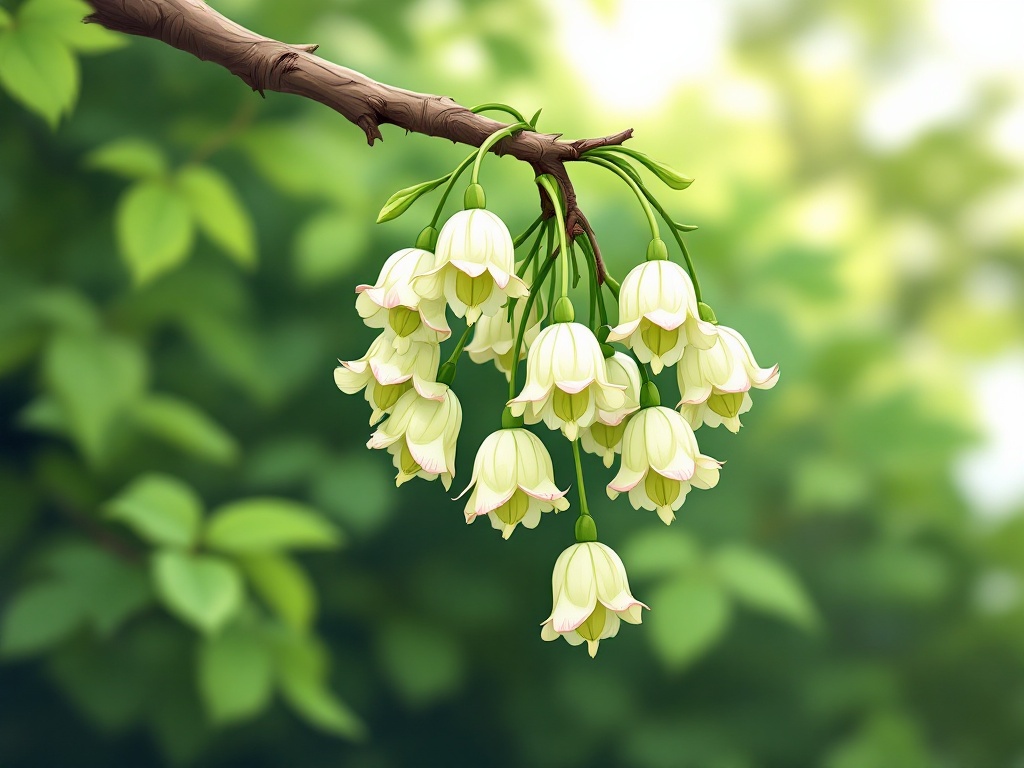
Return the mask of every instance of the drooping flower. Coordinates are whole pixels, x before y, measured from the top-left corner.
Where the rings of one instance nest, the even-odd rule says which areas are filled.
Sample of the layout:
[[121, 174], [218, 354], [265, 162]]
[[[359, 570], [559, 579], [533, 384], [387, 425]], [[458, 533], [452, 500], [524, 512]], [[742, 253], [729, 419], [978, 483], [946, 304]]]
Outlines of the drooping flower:
[[642, 263], [631, 270], [622, 281], [619, 296], [619, 325], [612, 327], [608, 341], [622, 341], [634, 351], [641, 362], [650, 363], [654, 374], [679, 361], [687, 344], [706, 349], [715, 343], [715, 326], [699, 318], [697, 302], [692, 281], [681, 266], [664, 258]]
[[519, 523], [530, 529], [537, 527], [543, 512], [566, 510], [570, 505], [564, 498], [566, 491], [560, 491], [554, 483], [552, 462], [547, 450], [538, 437], [522, 427], [497, 430], [487, 437], [478, 450], [470, 483], [460, 496], [474, 488], [465, 508], [466, 522], [471, 523], [479, 516], [487, 514], [494, 528], [502, 531], [502, 537], [507, 539]]
[[663, 522], [670, 524], [675, 518], [674, 512], [682, 505], [690, 488], [710, 489], [718, 483], [720, 462], [699, 452], [697, 442], [692, 429], [679, 413], [666, 407], [658, 406], [643, 409], [628, 421], [623, 437], [619, 472], [607, 486], [608, 496], [613, 500], [622, 492], [628, 492], [630, 502], [635, 509], [656, 510]]
[[622, 407], [614, 411], [598, 410], [597, 420], [580, 433], [581, 445], [585, 451], [602, 457], [605, 467], [611, 467], [615, 454], [620, 452], [627, 417], [639, 409], [641, 378], [637, 364], [631, 357], [620, 352], [616, 352], [605, 360], [609, 378], [613, 384], [625, 386], [625, 401]]
[[443, 398], [446, 386], [436, 382], [440, 353], [438, 345], [424, 342], [410, 342], [408, 349], [403, 353], [395, 348], [387, 333], [383, 333], [372, 342], [367, 352], [362, 358], [352, 361], [341, 361], [334, 373], [335, 383], [345, 394], [355, 394], [365, 388], [365, 399], [373, 409], [369, 424], [374, 424], [393, 409], [401, 396], [412, 389], [423, 397], [438, 400]]
[[707, 350], [688, 348], [684, 351], [677, 373], [681, 395], [679, 406], [681, 412], [693, 429], [698, 429], [703, 423], [713, 428], [723, 424], [732, 432], [737, 432], [741, 425], [739, 416], [749, 410], [752, 404], [749, 392], [750, 388], [769, 389], [775, 386], [779, 376], [779, 367], [759, 368], [748, 345], [741, 335], [734, 329], [719, 325], [717, 329], [718, 342]]
[[357, 288], [356, 310], [367, 326], [384, 329], [393, 337], [392, 344], [401, 352], [405, 353], [411, 341], [438, 343], [451, 335], [445, 316], [444, 301], [423, 299], [412, 288], [411, 281], [414, 276], [430, 270], [434, 264], [434, 253], [418, 248], [406, 248], [393, 253], [384, 264], [375, 285], [360, 284]]
[[462, 410], [459, 400], [448, 386], [442, 384], [443, 391], [440, 399], [423, 398], [414, 390], [408, 391], [399, 398], [390, 416], [370, 437], [366, 447], [374, 449], [386, 448], [392, 455], [394, 465], [397, 470], [396, 485], [400, 485], [418, 476], [431, 481], [439, 476], [445, 489], [449, 490], [455, 471], [456, 444], [462, 421]]
[[641, 609], [648, 607], [635, 599], [630, 592], [624, 566], [618, 555], [609, 547], [598, 542], [585, 542], [572, 545], [561, 553], [554, 566], [552, 580], [553, 606], [552, 613], [542, 624], [541, 638], [549, 642], [563, 636], [570, 645], [579, 645], [587, 641], [589, 656], [594, 657], [598, 650], [600, 640], [613, 637], [617, 634], [621, 620], [636, 625], [642, 622]]
[[[507, 310], [504, 308], [493, 316], [482, 316], [475, 325], [472, 341], [465, 349], [475, 363], [482, 364], [492, 359], [496, 367], [508, 378], [513, 364], [514, 349], [516, 336], [524, 314], [526, 302], [521, 300], [516, 303], [511, 324], [507, 319]], [[524, 335], [523, 347], [520, 352], [520, 361], [524, 358], [540, 332], [540, 324], [543, 314], [539, 297], [531, 309], [529, 322]]]
[[457, 316], [466, 318], [468, 324], [473, 325], [481, 315], [494, 316], [510, 297], [523, 298], [529, 294], [526, 284], [514, 274], [514, 244], [508, 229], [499, 217], [485, 209], [475, 208], [457, 212], [443, 226], [438, 236], [433, 267], [413, 279], [413, 288], [423, 299], [432, 300], [444, 298]]
[[599, 411], [612, 412], [620, 410], [626, 402], [625, 386], [612, 383], [597, 339], [588, 327], [574, 322], [564, 322], [551, 325], [541, 331], [528, 353], [526, 382], [521, 393], [507, 404], [514, 416], [523, 416], [527, 424], [542, 421], [551, 429], [560, 429], [569, 440], [576, 440], [580, 430], [593, 424]]

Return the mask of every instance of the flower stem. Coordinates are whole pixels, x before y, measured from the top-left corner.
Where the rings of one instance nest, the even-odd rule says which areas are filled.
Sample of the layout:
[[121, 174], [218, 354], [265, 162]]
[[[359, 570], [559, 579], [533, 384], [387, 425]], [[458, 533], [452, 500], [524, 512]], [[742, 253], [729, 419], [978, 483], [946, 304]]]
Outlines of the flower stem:
[[457, 366], [459, 359], [468, 340], [473, 326], [468, 325], [465, 329], [448, 359], [440, 368], [437, 378], [438, 382], [451, 386], [454, 380]]
[[577, 489], [580, 506], [580, 511], [575, 528], [577, 542], [593, 541], [597, 539], [596, 525], [590, 512], [587, 500], [578, 439], [571, 442], [572, 446], [577, 482]]
[[450, 175], [449, 179], [434, 213], [430, 226], [436, 229], [437, 223], [443, 210], [445, 204], [455, 184], [458, 179], [466, 169], [473, 161], [476, 156], [476, 151], [465, 158]]
[[521, 322], [517, 334], [511, 365], [509, 379], [509, 401], [516, 396], [516, 380], [525, 333], [532, 309], [544, 281], [555, 260], [548, 257], [541, 268], [537, 278], [530, 287], [530, 293], [526, 300]]
[[494, 102], [490, 102], [475, 106], [470, 111], [477, 114], [488, 111], [493, 111], [502, 112], [511, 116], [521, 123], [526, 123], [527, 121], [523, 115], [519, 111], [508, 105]]
[[471, 178], [471, 185], [478, 184], [481, 165], [484, 157], [497, 142], [516, 132], [531, 128], [525, 120], [521, 120], [520, 122], [503, 128], [493, 133], [484, 140], [476, 154], [476, 159], [474, 163]]
[[[581, 235], [577, 239], [586, 257], [590, 271], [593, 291], [591, 295], [592, 301], [596, 299], [601, 325], [608, 325], [608, 319], [607, 312], [601, 287], [597, 279], [597, 270], [596, 255], [589, 240], [585, 235]], [[593, 326], [593, 319], [590, 324]]]
[[536, 183], [542, 187], [551, 201], [557, 223], [561, 265], [561, 289], [560, 296], [567, 298], [570, 284], [570, 253], [567, 246], [564, 214], [562, 207], [561, 197], [555, 179], [546, 173], [535, 178]]
[[543, 221], [543, 215], [539, 215], [527, 229], [513, 241], [514, 248], [518, 248], [536, 229]]
[[619, 176], [633, 191], [644, 210], [651, 230], [652, 239], [660, 239], [660, 230], [655, 216], [647, 197], [636, 182], [621, 168], [615, 163], [600, 157], [592, 155], [585, 155], [581, 159], [603, 167]]

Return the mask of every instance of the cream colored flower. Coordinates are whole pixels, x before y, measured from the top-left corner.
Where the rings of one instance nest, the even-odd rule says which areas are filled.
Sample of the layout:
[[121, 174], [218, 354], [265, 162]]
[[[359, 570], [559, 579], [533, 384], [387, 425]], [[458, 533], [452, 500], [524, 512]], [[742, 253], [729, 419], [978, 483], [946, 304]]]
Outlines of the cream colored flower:
[[693, 431], [679, 413], [666, 407], [658, 406], [643, 409], [628, 421], [622, 441], [622, 454], [619, 472], [607, 486], [608, 497], [614, 499], [622, 492], [628, 492], [631, 504], [636, 509], [656, 510], [662, 521], [669, 525], [675, 518], [674, 513], [683, 503], [691, 487], [706, 489], [714, 487], [718, 483], [720, 463], [713, 458], [700, 454]]
[[394, 465], [397, 470], [396, 485], [401, 485], [417, 476], [430, 480], [440, 477], [445, 489], [449, 490], [455, 471], [456, 444], [462, 421], [461, 403], [449, 387], [442, 385], [444, 392], [439, 400], [423, 398], [416, 391], [408, 391], [400, 397], [388, 419], [371, 435], [366, 447], [374, 449], [386, 448], [392, 455]]
[[566, 510], [570, 504], [563, 498], [567, 491], [560, 491], [554, 483], [552, 462], [547, 450], [538, 437], [522, 427], [497, 430], [486, 438], [477, 452], [471, 481], [459, 498], [475, 486], [465, 508], [466, 522], [471, 523], [479, 516], [487, 514], [494, 528], [502, 531], [502, 537], [507, 539], [519, 523], [530, 529], [537, 527], [543, 512]]
[[[493, 360], [496, 367], [509, 379], [516, 337], [525, 309], [526, 302], [521, 300], [516, 303], [511, 324], [507, 319], [507, 309], [503, 307], [501, 311], [492, 316], [482, 316], [476, 323], [471, 343], [465, 349], [475, 363], [480, 364]], [[523, 346], [520, 352], [520, 361], [524, 358], [540, 331], [540, 324], [543, 313], [539, 297], [535, 301], [530, 313], [530, 321], [525, 332]]]
[[619, 324], [611, 329], [608, 341], [623, 341], [634, 351], [641, 362], [650, 363], [654, 374], [679, 361], [687, 344], [706, 349], [715, 343], [715, 325], [699, 319], [697, 302], [691, 278], [681, 266], [664, 258], [645, 262], [633, 268], [622, 281], [619, 296]]
[[598, 542], [576, 543], [562, 552], [555, 564], [552, 577], [553, 609], [551, 615], [543, 622], [541, 636], [546, 642], [562, 636], [573, 646], [587, 642], [589, 655], [594, 658], [598, 650], [600, 640], [613, 637], [617, 634], [621, 620], [636, 625], [642, 622], [641, 608], [648, 608], [630, 594], [625, 567], [618, 555], [609, 547]]
[[367, 326], [385, 329], [393, 338], [394, 347], [404, 354], [412, 340], [437, 344], [451, 335], [445, 316], [444, 301], [423, 299], [412, 289], [411, 279], [433, 268], [435, 254], [419, 248], [405, 248], [395, 253], [385, 262], [375, 285], [357, 285], [356, 310]]
[[369, 424], [374, 424], [393, 409], [401, 396], [412, 389], [425, 398], [441, 400], [447, 387], [436, 382], [440, 353], [438, 345], [422, 342], [411, 342], [405, 353], [399, 352], [393, 345], [387, 333], [383, 333], [374, 340], [366, 354], [357, 361], [338, 361], [342, 364], [334, 370], [335, 385], [347, 394], [355, 394], [365, 388], [365, 399], [373, 409]]
[[716, 344], [707, 350], [688, 348], [684, 351], [677, 373], [681, 398], [679, 404], [680, 411], [694, 430], [705, 424], [713, 428], [723, 424], [732, 432], [737, 432], [741, 425], [739, 416], [750, 409], [752, 402], [748, 393], [751, 388], [769, 389], [775, 386], [779, 376], [779, 367], [763, 368], [758, 366], [750, 349], [743, 337], [734, 329], [719, 325], [717, 329], [718, 339]]
[[599, 411], [616, 412], [626, 403], [625, 386], [612, 383], [598, 341], [590, 329], [578, 323], [555, 323], [541, 331], [528, 353], [526, 382], [521, 393], [507, 404], [514, 416], [523, 416], [527, 424], [542, 421], [551, 429], [560, 429], [569, 440], [576, 440], [580, 430], [593, 424]]
[[438, 236], [434, 267], [413, 279], [413, 288], [425, 299], [432, 300], [444, 298], [457, 316], [466, 318], [468, 324], [473, 325], [481, 315], [494, 316], [510, 297], [521, 298], [529, 294], [526, 284], [514, 274], [514, 245], [509, 231], [500, 218], [486, 209], [476, 208], [457, 212], [445, 223]]
[[602, 457], [605, 467], [611, 467], [615, 454], [621, 452], [621, 443], [626, 424], [627, 416], [639, 409], [639, 402], [641, 383], [640, 373], [636, 363], [630, 356], [616, 351], [613, 356], [605, 360], [609, 379], [614, 384], [625, 386], [625, 402], [622, 407], [614, 411], [598, 411], [597, 420], [580, 433], [581, 445], [585, 451]]

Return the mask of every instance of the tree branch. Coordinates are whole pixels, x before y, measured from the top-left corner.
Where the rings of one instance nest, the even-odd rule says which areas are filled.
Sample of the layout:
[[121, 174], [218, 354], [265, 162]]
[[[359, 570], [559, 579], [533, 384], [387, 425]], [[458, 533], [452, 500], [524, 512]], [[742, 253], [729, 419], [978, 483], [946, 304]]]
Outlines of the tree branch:
[[[476, 114], [447, 97], [417, 93], [378, 82], [362, 74], [312, 55], [316, 44], [288, 44], [258, 35], [218, 13], [200, 0], [87, 0], [94, 12], [84, 20], [115, 31], [152, 38], [226, 68], [260, 94], [268, 90], [299, 95], [327, 105], [363, 130], [371, 147], [376, 139], [383, 139], [378, 126], [390, 123], [409, 131], [479, 147], [487, 137], [507, 124]], [[621, 144], [632, 136], [632, 128], [609, 136], [571, 141], [560, 140], [560, 135], [524, 130], [497, 143], [492, 151], [498, 155], [510, 155], [529, 164], [538, 174], [549, 173], [559, 181], [567, 204], [567, 235], [582, 234], [574, 192], [564, 164], [578, 159], [583, 152], [597, 147]]]

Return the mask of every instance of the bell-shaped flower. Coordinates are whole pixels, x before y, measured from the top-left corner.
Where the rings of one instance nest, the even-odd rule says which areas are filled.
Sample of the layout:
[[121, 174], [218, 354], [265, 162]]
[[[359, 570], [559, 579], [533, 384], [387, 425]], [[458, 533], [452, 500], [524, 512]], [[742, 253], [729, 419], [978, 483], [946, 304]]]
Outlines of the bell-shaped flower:
[[679, 403], [680, 411], [694, 430], [705, 424], [713, 428], [723, 424], [732, 432], [737, 432], [741, 425], [739, 416], [749, 410], [752, 404], [749, 392], [750, 388], [769, 389], [775, 386], [779, 376], [779, 367], [765, 368], [758, 366], [748, 345], [741, 335], [734, 329], [719, 325], [717, 329], [718, 342], [709, 349], [686, 348], [677, 370], [681, 398]]
[[619, 324], [613, 327], [608, 337], [608, 341], [622, 341], [634, 351], [641, 362], [650, 364], [655, 374], [679, 361], [687, 344], [706, 349], [715, 343], [715, 325], [700, 319], [693, 284], [687, 272], [679, 265], [664, 258], [643, 262], [631, 270], [622, 281], [619, 296]]
[[393, 338], [392, 343], [401, 352], [406, 352], [412, 340], [437, 344], [451, 335], [445, 316], [445, 306], [443, 300], [424, 300], [412, 288], [411, 281], [415, 275], [428, 271], [434, 266], [434, 253], [418, 248], [405, 248], [391, 255], [383, 266], [377, 281], [374, 285], [360, 284], [357, 288], [356, 310], [368, 327], [385, 329]]
[[439, 400], [423, 398], [414, 390], [408, 391], [399, 398], [387, 420], [380, 425], [367, 442], [367, 447], [374, 449], [386, 448], [392, 455], [394, 465], [397, 470], [396, 485], [400, 485], [418, 476], [431, 481], [439, 476], [445, 489], [449, 490], [455, 471], [456, 444], [462, 421], [461, 404], [451, 389], [442, 384], [443, 392]]
[[365, 398], [373, 410], [369, 424], [374, 424], [393, 409], [401, 396], [412, 389], [423, 397], [441, 401], [447, 386], [436, 382], [440, 353], [438, 345], [424, 342], [411, 342], [404, 354], [395, 348], [386, 332], [374, 339], [364, 357], [354, 361], [341, 361], [334, 373], [335, 383], [345, 394], [355, 394], [365, 389]]
[[496, 315], [509, 297], [520, 298], [527, 296], [529, 291], [526, 285], [514, 272], [514, 244], [508, 229], [499, 217], [484, 208], [474, 208], [455, 213], [443, 226], [438, 236], [433, 267], [413, 279], [413, 288], [423, 299], [432, 300], [444, 298], [457, 316], [466, 318], [468, 324], [472, 325], [482, 316]]
[[520, 394], [507, 403], [513, 415], [523, 417], [528, 424], [543, 421], [549, 428], [560, 429], [569, 440], [576, 440], [580, 430], [595, 423], [599, 411], [611, 413], [621, 410], [626, 402], [625, 387], [612, 382], [598, 341], [589, 327], [576, 323], [554, 323], [541, 331], [528, 353], [526, 382]]
[[693, 430], [679, 413], [666, 407], [658, 406], [643, 409], [629, 420], [626, 426], [621, 448], [621, 462], [619, 471], [607, 487], [608, 496], [614, 500], [621, 492], [628, 492], [631, 504], [636, 509], [656, 510], [662, 521], [669, 525], [675, 518], [674, 513], [683, 503], [691, 487], [706, 489], [714, 487], [718, 483], [720, 462], [700, 453]]
[[562, 635], [570, 645], [579, 645], [587, 641], [589, 656], [594, 657], [598, 650], [600, 640], [613, 637], [617, 634], [621, 620], [636, 625], [642, 622], [641, 609], [648, 607], [634, 598], [630, 592], [625, 568], [619, 556], [609, 547], [598, 542], [576, 543], [562, 552], [555, 563], [552, 579], [553, 605], [552, 613], [542, 624], [541, 638], [550, 642]]
[[[508, 380], [513, 363], [514, 348], [519, 326], [523, 323], [526, 301], [518, 300], [514, 308], [512, 322], [508, 321], [506, 307], [493, 316], [483, 316], [476, 322], [471, 343], [464, 348], [475, 364], [483, 364], [492, 360], [499, 371], [503, 372]], [[538, 298], [531, 309], [529, 321], [524, 336], [523, 346], [520, 352], [520, 361], [525, 357], [530, 347], [539, 334], [543, 312]]]
[[602, 457], [605, 467], [611, 467], [615, 454], [621, 452], [621, 444], [628, 416], [638, 410], [641, 384], [641, 376], [636, 362], [629, 356], [617, 351], [605, 361], [609, 379], [613, 384], [625, 386], [625, 402], [621, 408], [613, 411], [598, 410], [597, 419], [594, 423], [580, 432], [581, 445], [585, 451]]
[[493, 528], [501, 530], [503, 538], [507, 539], [519, 523], [530, 529], [537, 527], [543, 512], [566, 510], [570, 504], [563, 498], [567, 492], [559, 490], [554, 482], [552, 462], [547, 450], [539, 438], [526, 429], [508, 428], [496, 431], [486, 438], [477, 452], [470, 484], [460, 496], [474, 488], [465, 508], [466, 523], [472, 523], [479, 515], [489, 516]]

